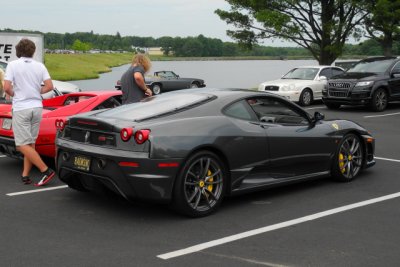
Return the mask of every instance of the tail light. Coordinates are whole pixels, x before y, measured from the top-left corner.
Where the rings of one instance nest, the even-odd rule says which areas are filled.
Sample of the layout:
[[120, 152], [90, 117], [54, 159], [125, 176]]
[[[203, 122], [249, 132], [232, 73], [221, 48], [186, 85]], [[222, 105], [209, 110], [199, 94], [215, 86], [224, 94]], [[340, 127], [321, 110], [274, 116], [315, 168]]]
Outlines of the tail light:
[[138, 130], [135, 134], [135, 140], [137, 144], [142, 144], [148, 140], [149, 138], [150, 130], [146, 129], [142, 130]]
[[62, 131], [63, 131], [66, 125], [66, 121], [63, 119], [56, 119], [55, 124], [56, 129]]
[[133, 128], [123, 128], [120, 133], [121, 139], [125, 142], [126, 142], [130, 139], [133, 134]]

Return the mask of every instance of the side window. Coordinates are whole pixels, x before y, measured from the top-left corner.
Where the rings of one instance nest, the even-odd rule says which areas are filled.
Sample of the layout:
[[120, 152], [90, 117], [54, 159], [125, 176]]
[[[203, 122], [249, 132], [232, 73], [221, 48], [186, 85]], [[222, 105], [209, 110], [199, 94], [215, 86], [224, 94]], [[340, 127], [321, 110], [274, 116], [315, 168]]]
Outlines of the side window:
[[247, 102], [243, 100], [234, 103], [225, 108], [223, 112], [225, 115], [239, 119], [246, 120], [255, 120], [257, 119], [253, 117], [252, 112], [249, 108], [249, 106], [245, 103]]
[[69, 97], [65, 100], [64, 105], [65, 106], [80, 102], [85, 100], [91, 98], [91, 96], [71, 96]]
[[324, 76], [329, 79], [332, 75], [332, 73], [331, 68], [326, 68], [322, 70], [321, 71], [319, 75], [319, 77]]
[[121, 104], [116, 98], [112, 97], [110, 97], [110, 98], [104, 101], [92, 110], [98, 110], [112, 108], [116, 107], [121, 105]]
[[306, 125], [309, 123], [307, 119], [303, 115], [299, 113], [291, 107], [280, 101], [276, 99], [272, 98], [254, 98], [246, 100], [254, 111], [258, 118], [261, 122], [272, 123], [286, 125]]

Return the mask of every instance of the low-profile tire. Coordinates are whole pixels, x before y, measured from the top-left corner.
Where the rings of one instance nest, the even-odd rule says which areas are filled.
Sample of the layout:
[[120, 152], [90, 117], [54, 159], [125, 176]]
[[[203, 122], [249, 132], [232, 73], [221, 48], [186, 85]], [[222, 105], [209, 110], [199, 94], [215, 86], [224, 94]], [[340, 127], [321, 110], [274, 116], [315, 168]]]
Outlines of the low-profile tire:
[[327, 107], [329, 109], [335, 110], [339, 109], [341, 105], [340, 104], [334, 103], [324, 102], [324, 103]]
[[190, 88], [199, 88], [199, 84], [197, 82], [193, 82], [192, 84], [191, 82]]
[[382, 88], [376, 89], [372, 96], [370, 106], [373, 111], [375, 111], [379, 112], [385, 110], [387, 106], [388, 102], [388, 94], [386, 90]]
[[362, 169], [364, 160], [364, 155], [363, 146], [360, 139], [361, 138], [354, 134], [346, 134], [340, 142], [337, 150], [335, 154], [331, 169], [332, 177], [337, 180], [343, 182], [347, 182], [351, 181], [359, 174]]
[[227, 180], [226, 168], [224, 163], [218, 156], [211, 152], [207, 151], [199, 151], [188, 158], [185, 162], [176, 179], [174, 187], [174, 192], [172, 204], [173, 208], [180, 213], [192, 217], [200, 217], [208, 215], [215, 211], [220, 205], [224, 196]]
[[161, 93], [162, 92], [162, 88], [161, 84], [153, 84], [151, 87], [153, 94], [153, 95], [157, 95]]
[[313, 101], [313, 95], [311, 90], [309, 89], [304, 89], [300, 95], [299, 100], [299, 104], [302, 106], [309, 106]]

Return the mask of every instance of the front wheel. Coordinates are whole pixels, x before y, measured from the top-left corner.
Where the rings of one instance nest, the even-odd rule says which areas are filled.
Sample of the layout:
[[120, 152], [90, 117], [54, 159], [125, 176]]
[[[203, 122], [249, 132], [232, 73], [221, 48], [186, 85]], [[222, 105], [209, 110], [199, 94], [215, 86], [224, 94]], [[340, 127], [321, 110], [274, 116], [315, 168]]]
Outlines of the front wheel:
[[373, 93], [371, 101], [371, 107], [373, 111], [382, 111], [386, 109], [388, 102], [388, 95], [385, 89], [381, 88], [379, 89], [378, 89]]
[[332, 174], [335, 179], [343, 182], [347, 182], [352, 180], [360, 173], [364, 161], [364, 157], [363, 148], [360, 139], [357, 135], [353, 134], [348, 134], [343, 137], [340, 143], [334, 159], [332, 165]]
[[309, 89], [304, 89], [300, 95], [299, 100], [299, 104], [302, 106], [307, 106], [311, 104], [313, 100], [313, 98], [312, 91]]
[[221, 203], [223, 198], [227, 179], [225, 165], [218, 156], [211, 152], [207, 151], [201, 151], [196, 153], [188, 158], [178, 176], [174, 186], [173, 207], [180, 213], [193, 217], [199, 217], [208, 215], [216, 210]]
[[152, 84], [151, 90], [152, 88], [153, 95], [157, 95], [161, 93], [161, 85], [159, 84], [154, 84], [153, 86]]

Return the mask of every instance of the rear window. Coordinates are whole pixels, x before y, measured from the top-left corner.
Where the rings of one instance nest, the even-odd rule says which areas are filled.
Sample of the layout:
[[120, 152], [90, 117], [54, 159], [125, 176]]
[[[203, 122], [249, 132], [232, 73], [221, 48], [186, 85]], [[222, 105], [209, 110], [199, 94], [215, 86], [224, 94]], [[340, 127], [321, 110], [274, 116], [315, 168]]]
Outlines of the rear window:
[[214, 98], [215, 96], [208, 94], [167, 93], [156, 96], [146, 98], [139, 102], [125, 105], [97, 114], [98, 117], [106, 117], [119, 118], [121, 119], [138, 121], [152, 118], [165, 115], [169, 113], [177, 112], [178, 111], [202, 104]]
[[385, 60], [367, 61], [362, 61], [357, 64], [348, 70], [347, 72], [355, 72], [374, 73], [381, 73], [385, 72], [394, 61], [394, 59], [383, 59]]

